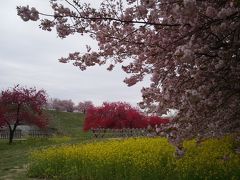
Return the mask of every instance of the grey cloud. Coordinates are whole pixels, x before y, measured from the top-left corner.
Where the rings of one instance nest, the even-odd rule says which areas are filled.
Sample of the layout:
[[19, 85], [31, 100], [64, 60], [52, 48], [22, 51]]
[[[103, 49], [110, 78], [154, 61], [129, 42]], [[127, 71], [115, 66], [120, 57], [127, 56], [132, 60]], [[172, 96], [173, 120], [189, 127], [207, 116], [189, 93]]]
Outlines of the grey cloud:
[[84, 100], [90, 100], [98, 105], [105, 101], [125, 101], [135, 105], [141, 98], [140, 88], [148, 82], [144, 82], [134, 87], [128, 87], [122, 82], [126, 75], [118, 66], [115, 71], [109, 72], [103, 67], [93, 67], [83, 72], [77, 68], [70, 64], [62, 64], [58, 62], [58, 58], [65, 56], [70, 52], [77, 51], [85, 52], [85, 44], [96, 45], [96, 43], [87, 37], [73, 36], [63, 40], [57, 37], [55, 32], [50, 33], [42, 31], [38, 28], [38, 24], [33, 22], [23, 22], [16, 14], [16, 6], [29, 4], [32, 5], [36, 5], [46, 12], [49, 11], [48, 1], [42, 1], [30, 0], [26, 1], [14, 0], [10, 0], [0, 7], [0, 19], [1, 23], [0, 34], [0, 89], [11, 87], [17, 84], [29, 86], [34, 86], [40, 89], [45, 89], [50, 97], [54, 97], [64, 99], [71, 99], [76, 102]]

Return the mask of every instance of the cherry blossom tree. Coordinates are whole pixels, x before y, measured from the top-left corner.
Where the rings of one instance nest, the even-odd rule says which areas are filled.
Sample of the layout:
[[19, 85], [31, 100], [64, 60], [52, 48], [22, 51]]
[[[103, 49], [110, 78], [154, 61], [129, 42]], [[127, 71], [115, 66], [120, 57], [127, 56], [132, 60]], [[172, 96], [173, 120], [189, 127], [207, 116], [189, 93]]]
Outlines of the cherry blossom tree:
[[62, 57], [58, 60], [63, 63], [71, 62], [82, 70], [90, 66], [108, 64], [108, 70], [112, 70], [116, 64], [125, 62], [121, 69], [130, 75], [123, 81], [131, 86], [144, 79], [145, 75], [151, 75], [151, 85], [142, 89], [143, 101], [139, 104], [141, 108], [152, 107], [152, 111], [162, 114], [166, 112], [169, 107], [179, 110], [178, 115], [174, 122], [181, 137], [202, 135], [206, 136], [219, 135], [231, 132], [239, 131], [240, 123], [240, 3], [236, 0], [218, 0], [214, 1], [206, 0], [167, 0], [163, 1], [151, 0], [103, 0], [99, 8], [94, 8], [90, 5], [77, 0], [72, 1], [68, 0], [63, 1], [49, 0], [53, 13], [47, 15], [33, 7], [23, 6], [17, 7], [18, 15], [25, 21], [40, 21], [40, 29], [48, 31], [55, 29], [60, 38], [65, 38], [70, 35], [79, 34], [83, 35], [87, 34], [98, 42], [98, 51], [93, 50], [87, 45], [87, 53], [73, 52], [66, 57]]
[[74, 110], [74, 102], [71, 100], [61, 100], [56, 98], [54, 99], [49, 102], [50, 104], [48, 106], [53, 108], [51, 109], [54, 109], [58, 111], [62, 111], [73, 112]]
[[53, 104], [51, 105], [53, 109], [55, 109], [57, 111], [65, 111], [65, 109], [61, 100], [56, 98], [54, 99], [53, 99], [51, 103]]
[[0, 126], [7, 126], [9, 129], [9, 144], [11, 144], [12, 143], [15, 131], [18, 125], [22, 123], [33, 124], [41, 128], [46, 127], [48, 123], [48, 119], [47, 117], [42, 110], [43, 107], [46, 103], [46, 94], [44, 90], [40, 90], [38, 91], [34, 88], [26, 88], [18, 86], [15, 86], [14, 88], [1, 91], [0, 102]]
[[93, 103], [91, 102], [93, 101], [85, 101], [83, 102], [79, 102], [78, 106], [76, 108], [78, 111], [83, 113], [84, 115], [86, 113], [89, 108], [94, 107]]
[[68, 112], [73, 112], [74, 110], [74, 102], [71, 100], [64, 100], [62, 102], [64, 107], [66, 108], [64, 109]]

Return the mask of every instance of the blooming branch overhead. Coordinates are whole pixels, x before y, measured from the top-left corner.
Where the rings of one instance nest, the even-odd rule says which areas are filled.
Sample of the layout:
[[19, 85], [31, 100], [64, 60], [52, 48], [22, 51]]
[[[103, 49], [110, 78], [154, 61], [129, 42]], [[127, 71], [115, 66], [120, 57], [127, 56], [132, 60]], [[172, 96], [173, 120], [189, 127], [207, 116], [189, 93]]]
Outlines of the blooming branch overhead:
[[149, 107], [153, 104], [157, 104], [155, 111], [162, 113], [166, 112], [167, 108], [174, 108], [179, 110], [177, 121], [182, 131], [192, 135], [200, 134], [205, 135], [211, 132], [218, 134], [239, 130], [240, 124], [240, 7], [238, 1], [234, 0], [211, 1], [203, 0], [167, 0], [163, 1], [153, 0], [104, 0], [98, 9], [94, 8], [89, 4], [84, 4], [77, 0], [69, 1], [49, 0], [53, 11], [53, 15], [46, 15], [34, 8], [17, 6], [18, 14], [24, 21], [33, 20], [40, 20], [40, 28], [49, 32], [54, 28], [60, 38], [65, 38], [70, 35], [79, 34], [87, 34], [98, 42], [98, 50], [94, 51], [87, 45], [87, 53], [75, 52], [70, 53], [68, 57], [60, 58], [60, 62], [66, 63], [71, 62], [82, 70], [95, 65], [110, 64], [107, 70], [112, 70], [116, 64], [128, 61], [128, 65], [121, 66], [123, 70], [131, 76], [123, 81], [131, 86], [142, 80], [147, 75], [151, 75], [151, 86], [142, 89], [143, 100], [140, 104], [141, 108]]

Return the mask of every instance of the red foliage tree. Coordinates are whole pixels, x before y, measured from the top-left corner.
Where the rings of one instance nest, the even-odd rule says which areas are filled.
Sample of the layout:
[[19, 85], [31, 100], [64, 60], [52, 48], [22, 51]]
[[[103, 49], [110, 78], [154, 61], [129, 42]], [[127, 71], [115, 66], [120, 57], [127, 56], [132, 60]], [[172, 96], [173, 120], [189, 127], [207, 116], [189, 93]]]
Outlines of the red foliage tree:
[[146, 120], [149, 125], [151, 125], [151, 127], [153, 127], [154, 128], [157, 124], [157, 126], [165, 124], [170, 122], [169, 119], [165, 119], [157, 116], [148, 116], [150, 117], [146, 117]]
[[76, 108], [78, 111], [83, 113], [84, 115], [86, 113], [89, 108], [94, 107], [93, 103], [90, 101], [85, 101], [83, 102], [79, 102], [78, 106]]
[[105, 103], [100, 107], [92, 107], [88, 109], [84, 124], [84, 130], [86, 131], [92, 128], [110, 128], [114, 129], [131, 128], [142, 128], [146, 127], [146, 122], [143, 114], [138, 110], [132, 107], [128, 104], [126, 103], [119, 102], [115, 103]]
[[29, 89], [17, 86], [13, 87], [15, 88], [4, 90], [1, 92], [0, 101], [0, 126], [7, 126], [9, 129], [9, 144], [11, 144], [13, 140], [15, 130], [20, 123], [24, 123], [33, 124], [37, 126], [42, 128], [47, 126], [48, 120], [47, 116], [43, 113], [42, 109], [44, 105], [45, 105], [47, 101], [46, 98], [46, 94], [44, 90], [40, 90], [38, 91], [34, 88], [29, 88]]

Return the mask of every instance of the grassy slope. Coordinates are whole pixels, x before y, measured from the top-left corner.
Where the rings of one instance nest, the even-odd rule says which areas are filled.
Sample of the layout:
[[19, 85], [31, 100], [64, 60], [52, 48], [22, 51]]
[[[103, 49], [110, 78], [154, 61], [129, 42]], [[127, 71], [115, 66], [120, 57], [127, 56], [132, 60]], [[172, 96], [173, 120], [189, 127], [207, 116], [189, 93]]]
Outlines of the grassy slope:
[[72, 138], [84, 139], [89, 138], [90, 134], [82, 131], [84, 119], [84, 115], [80, 113], [61, 112], [53, 111], [49, 111], [50, 116], [51, 114], [52, 120], [50, 123], [50, 126], [58, 129], [59, 133], [64, 135], [74, 137]]
[[49, 111], [51, 118], [50, 126], [57, 129], [60, 134], [71, 137], [67, 139], [65, 138], [55, 138], [47, 140], [45, 139], [30, 139], [26, 141], [22, 142], [16, 142], [11, 145], [7, 145], [7, 140], [0, 140], [0, 179], [26, 179], [26, 169], [25, 167], [28, 161], [28, 153], [33, 149], [42, 148], [57, 144], [65, 143], [69, 143], [82, 142], [82, 140], [90, 137], [90, 133], [83, 133], [82, 129], [84, 117], [82, 114], [78, 113], [59, 112], [53, 111]]

